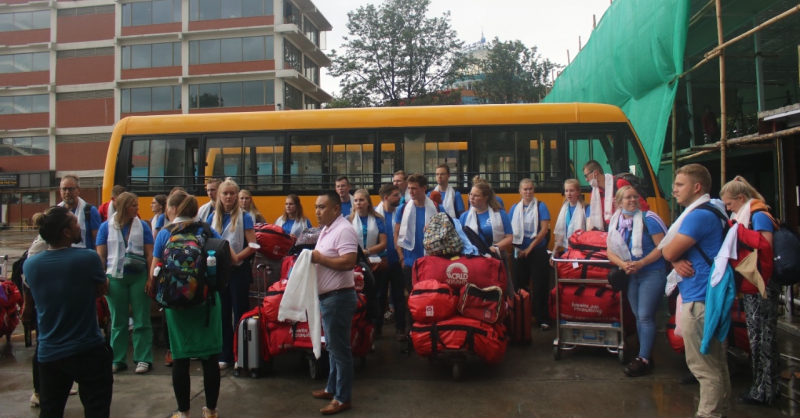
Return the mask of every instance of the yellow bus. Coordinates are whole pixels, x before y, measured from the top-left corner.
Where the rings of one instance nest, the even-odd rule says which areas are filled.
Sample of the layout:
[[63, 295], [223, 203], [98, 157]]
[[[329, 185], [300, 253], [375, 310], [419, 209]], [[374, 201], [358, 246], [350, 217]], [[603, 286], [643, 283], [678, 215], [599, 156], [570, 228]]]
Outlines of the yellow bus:
[[346, 174], [354, 189], [367, 188], [377, 204], [379, 186], [391, 182], [393, 172], [402, 169], [407, 173], [423, 173], [429, 178], [429, 187], [435, 187], [435, 167], [443, 162], [451, 167], [451, 183], [466, 200], [472, 178], [478, 175], [488, 180], [508, 209], [519, 200], [518, 185], [521, 179], [530, 178], [536, 183], [536, 197], [545, 202], [555, 220], [563, 200], [563, 182], [569, 178], [577, 178], [588, 193], [589, 187], [582, 174], [583, 163], [591, 159], [597, 160], [607, 173], [630, 172], [641, 178], [651, 208], [669, 223], [669, 208], [640, 142], [623, 112], [611, 105], [570, 103], [424, 107], [397, 107], [128, 117], [117, 123], [111, 137], [104, 174], [103, 201], [110, 199], [111, 188], [118, 183], [140, 197], [140, 215], [150, 219], [149, 203], [155, 194], [168, 194], [173, 187], [179, 186], [196, 195], [201, 203], [209, 201], [203, 189], [206, 179], [232, 177], [243, 188], [251, 191], [258, 207], [270, 223], [282, 214], [286, 194], [299, 194], [306, 213], [315, 225], [313, 204], [320, 191], [332, 189], [336, 178]]

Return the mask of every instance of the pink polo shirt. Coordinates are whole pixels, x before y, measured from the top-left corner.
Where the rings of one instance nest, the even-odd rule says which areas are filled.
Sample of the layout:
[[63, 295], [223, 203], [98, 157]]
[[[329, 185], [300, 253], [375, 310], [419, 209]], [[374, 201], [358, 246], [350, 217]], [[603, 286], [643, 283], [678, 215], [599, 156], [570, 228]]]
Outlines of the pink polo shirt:
[[[357, 234], [349, 221], [343, 217], [338, 217], [331, 225], [324, 228], [320, 233], [315, 249], [320, 252], [323, 256], [330, 257], [337, 257], [352, 253], [358, 252], [358, 241]], [[318, 285], [318, 293], [321, 295], [339, 289], [351, 288], [354, 287], [354, 274], [353, 270], [341, 271], [334, 270], [318, 264], [316, 266]]]

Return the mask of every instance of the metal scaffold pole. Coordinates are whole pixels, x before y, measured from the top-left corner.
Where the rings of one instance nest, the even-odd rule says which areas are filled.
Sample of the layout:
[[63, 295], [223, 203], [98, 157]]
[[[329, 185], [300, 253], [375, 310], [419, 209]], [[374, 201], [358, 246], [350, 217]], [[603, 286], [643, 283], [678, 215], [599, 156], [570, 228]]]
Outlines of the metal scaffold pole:
[[[725, 184], [726, 180], [727, 134], [726, 101], [725, 58], [725, 52], [723, 48], [719, 53], [720, 87], [720, 166], [721, 184]], [[721, 9], [721, 0], [716, 0], [716, 13], [717, 23], [718, 43], [721, 47], [724, 43]]]

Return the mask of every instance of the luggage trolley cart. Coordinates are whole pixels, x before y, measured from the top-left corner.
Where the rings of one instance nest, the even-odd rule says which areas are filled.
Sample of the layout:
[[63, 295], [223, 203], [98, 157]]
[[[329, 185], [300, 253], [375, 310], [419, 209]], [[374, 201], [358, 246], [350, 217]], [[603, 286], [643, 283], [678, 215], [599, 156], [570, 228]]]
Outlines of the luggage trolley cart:
[[[619, 297], [620, 309], [619, 322], [609, 323], [568, 321], [561, 319], [560, 304], [561, 291], [555, 290], [556, 300], [555, 298], [556, 314], [555, 322], [556, 328], [556, 336], [553, 342], [553, 355], [555, 360], [559, 360], [561, 352], [571, 350], [578, 346], [599, 347], [606, 348], [608, 352], [618, 355], [619, 363], [625, 365], [624, 350], [624, 332], [623, 328], [624, 298]], [[558, 271], [556, 267], [556, 289], [559, 284], [583, 284], [608, 285], [608, 281], [603, 279], [574, 279], [558, 277]], [[596, 264], [610, 264], [611, 262], [607, 260], [560, 259], [553, 256], [552, 262], [559, 263]]]

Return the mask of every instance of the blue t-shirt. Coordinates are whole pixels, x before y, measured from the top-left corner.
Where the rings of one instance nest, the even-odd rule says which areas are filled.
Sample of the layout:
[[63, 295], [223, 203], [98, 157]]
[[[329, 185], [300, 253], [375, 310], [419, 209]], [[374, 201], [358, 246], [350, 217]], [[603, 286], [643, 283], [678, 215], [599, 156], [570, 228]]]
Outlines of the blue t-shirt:
[[697, 249], [698, 245], [712, 261], [721, 247], [723, 239], [723, 229], [720, 219], [713, 213], [707, 210], [695, 209], [686, 216], [678, 232], [695, 240], [697, 244], [687, 250], [682, 258], [686, 258], [690, 261], [695, 272], [695, 276], [687, 278], [685, 276], [678, 286], [684, 302], [705, 301], [707, 286], [710, 276], [711, 268]]
[[[632, 260], [637, 261], [643, 259], [653, 251], [656, 246], [652, 238], [652, 235], [661, 233], [665, 235], [665, 232], [658, 221], [649, 216], [645, 216], [645, 219], [647, 230], [643, 231], [642, 242], [642, 257], [637, 257], [632, 255]], [[641, 268], [638, 272], [647, 272], [666, 267], [666, 263], [662, 256], [657, 259], [657, 260]], [[623, 238], [628, 244], [628, 248], [632, 250], [632, 243], [628, 235], [628, 231], [624, 231]]]
[[[533, 232], [532, 225], [525, 224], [524, 238], [522, 244], [516, 247], [523, 249], [527, 249], [534, 240], [530, 238]], [[552, 219], [551, 218], [549, 210], [545, 204], [541, 200], [538, 204], [539, 208], [539, 222]], [[508, 215], [508, 219], [513, 219], [515, 211], [519, 203], [513, 205]], [[548, 240], [544, 239], [534, 248], [541, 248], [546, 246]], [[574, 207], [571, 208], [574, 212]]]
[[[573, 215], [574, 211], [577, 206], [577, 203], [576, 206], [574, 206], [568, 205], [568, 216], [567, 223], [569, 223], [569, 221]], [[585, 205], [585, 217], [588, 219], [590, 215], [590, 205]]]
[[[283, 231], [287, 234], [291, 234], [291, 231], [295, 223], [295, 220], [291, 219], [287, 219], [289, 220], [284, 221], [284, 223], [282, 226]], [[306, 219], [306, 228], [312, 228], [310, 220]]]
[[774, 233], [774, 225], [772, 221], [769, 216], [762, 212], [757, 212], [752, 215], [751, 227], [750, 229], [757, 231]]
[[86, 249], [66, 248], [61, 250], [47, 250], [28, 259], [23, 266], [25, 276], [35, 301], [38, 320], [38, 358], [40, 362], [48, 362], [61, 359], [105, 344], [98, 325], [95, 285], [106, 282], [105, 270], [97, 253]]
[[[464, 203], [462, 197], [461, 193], [455, 190], [454, 191], [454, 198], [453, 202], [454, 206], [454, 210], [457, 216], [465, 211]], [[443, 203], [445, 200], [446, 192], [440, 192]], [[430, 197], [430, 195], [433, 190], [427, 192], [427, 196]]]
[[156, 221], [156, 225], [155, 226], [156, 230], [158, 230], [164, 227], [165, 223], [165, 214], [160, 214], [162, 215], [159, 215]]
[[[98, 246], [103, 245], [107, 245], [109, 232], [109, 220], [101, 224], [97, 234], [96, 245]], [[150, 226], [147, 222], [140, 220], [143, 227], [143, 237], [144, 245], [154, 244], [153, 234]], [[123, 238], [128, 235], [130, 227], [126, 225], [122, 229]], [[111, 266], [111, 260], [107, 258], [107, 266]], [[124, 272], [133, 273], [125, 268]]]
[[[361, 244], [362, 248], [367, 248], [367, 235], [368, 223], [369, 221], [367, 216], [359, 216], [360, 220], [361, 220], [363, 241]], [[386, 234], [388, 239], [385, 222], [383, 219], [376, 217], [375, 219], [377, 227], [379, 234]], [[387, 255], [385, 250], [378, 255], [382, 257]]]
[[[477, 222], [481, 231], [476, 231], [487, 245], [491, 246], [493, 243], [493, 235], [490, 214], [488, 210], [482, 214], [477, 214]], [[509, 216], [502, 208], [499, 212], [503, 223], [504, 234], [513, 234], [513, 230]], [[464, 212], [459, 218], [460, 223], [464, 226], [468, 226], [466, 220], [469, 212]]]
[[[423, 244], [425, 223], [425, 207], [415, 207], [416, 212], [415, 225], [415, 245], [413, 251], [403, 249], [404, 265], [411, 267], [413, 267], [415, 260], [424, 256], [424, 248]], [[400, 210], [395, 210], [395, 224], [399, 224], [402, 222], [402, 218], [405, 205], [404, 205], [400, 207]], [[438, 211], [443, 212], [444, 208], [440, 205], [438, 207]], [[409, 201], [407, 204], [414, 205], [413, 201]]]
[[352, 198], [347, 202], [342, 202], [341, 205], [341, 212], [342, 216], [346, 218], [349, 217], [352, 211]]
[[[252, 216], [247, 212], [243, 212], [243, 224], [244, 230], [254, 230], [254, 222]], [[229, 225], [230, 221], [230, 214], [227, 213], [223, 215], [223, 229]], [[208, 217], [206, 222], [213, 227], [213, 223], [214, 213], [208, 215]]]
[[[396, 222], [394, 214], [399, 211], [395, 211], [391, 212], [385, 212], [385, 219], [384, 223], [386, 227], [387, 243], [386, 253], [388, 264], [394, 266], [399, 264], [399, 256], [396, 250], [394, 243], [394, 227]], [[385, 224], [388, 222], [388, 225]]]
[[[100, 226], [102, 222], [98, 209], [93, 205], [90, 210], [91, 218], [90, 216], [89, 226], [91, 230], [86, 230], [86, 235], [82, 238], [85, 245], [87, 249], [95, 250], [95, 241], [92, 237], [91, 231], [98, 231]], [[70, 211], [77, 216], [79, 215], [76, 213], [77, 207]], [[84, 219], [84, 224], [79, 226], [83, 229], [86, 228], [85, 221]]]
[[[157, 235], [155, 241], [153, 253], [153, 257], [161, 259], [163, 257], [164, 249], [172, 234], [164, 227]], [[212, 227], [211, 233], [214, 238], [222, 238], [219, 233], [217, 233]], [[203, 229], [202, 227], [198, 229], [198, 234], [202, 233]]]

